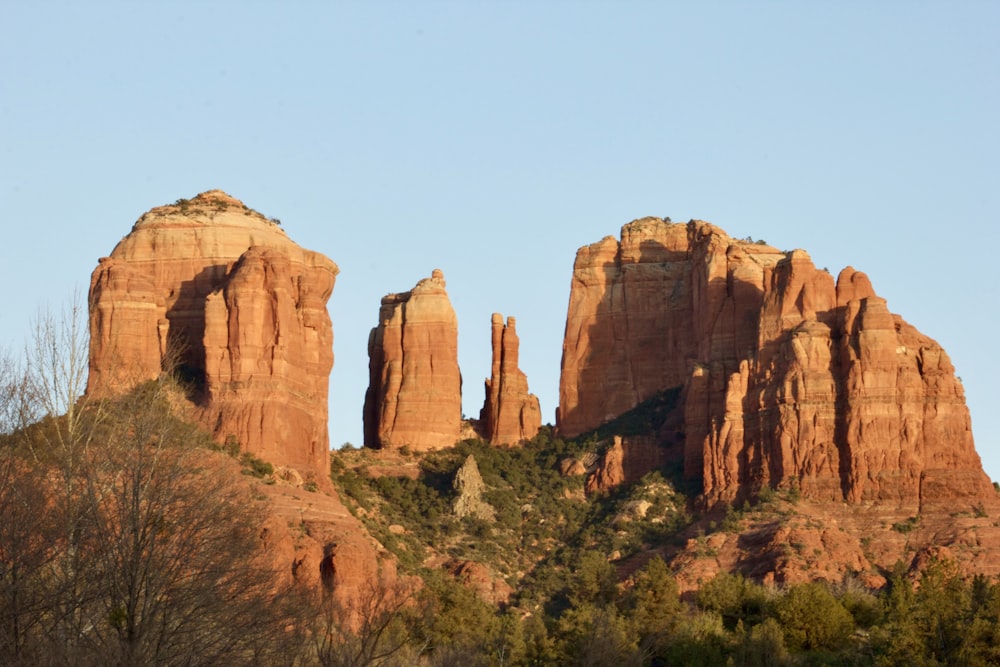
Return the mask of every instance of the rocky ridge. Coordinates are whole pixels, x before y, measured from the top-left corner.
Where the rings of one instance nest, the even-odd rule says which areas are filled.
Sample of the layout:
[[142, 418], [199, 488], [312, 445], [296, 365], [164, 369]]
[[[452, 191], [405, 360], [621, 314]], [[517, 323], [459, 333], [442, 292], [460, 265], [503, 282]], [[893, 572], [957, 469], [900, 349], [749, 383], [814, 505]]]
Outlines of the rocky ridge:
[[[746, 520], [740, 534], [718, 532], [670, 553], [678, 579], [690, 588], [716, 571], [738, 569], [763, 579], [792, 582], [809, 572], [833, 580], [850, 571], [876, 571], [915, 550], [923, 555], [956, 552], [978, 572], [1000, 571], [987, 552], [997, 541], [992, 513], [1000, 507], [975, 453], [962, 387], [942, 348], [890, 311], [864, 274], [848, 267], [835, 279], [800, 250], [783, 252], [764, 244], [733, 239], [712, 224], [643, 218], [577, 253], [567, 317], [557, 418], [560, 435], [574, 437], [602, 426], [667, 390], [677, 390], [678, 402], [654, 430], [616, 434], [602, 455], [563, 461], [564, 473], [588, 476], [585, 487], [592, 494], [637, 482], [648, 472], [681, 463], [686, 479], [698, 483], [706, 508], [733, 506], [773, 488], [804, 498], [793, 518]], [[91, 394], [118, 392], [172, 369], [185, 383], [194, 412], [219, 441], [234, 440], [246, 451], [327, 484], [326, 383], [332, 363], [332, 330], [325, 306], [338, 271], [333, 261], [291, 243], [279, 226], [224, 193], [213, 191], [148, 212], [94, 272], [91, 289]], [[457, 361], [457, 322], [439, 269], [408, 292], [385, 296], [369, 340], [370, 386], [365, 402], [365, 444], [389, 454], [404, 447], [421, 452], [449, 447], [472, 431], [461, 418], [461, 378]], [[300, 481], [265, 489], [291, 530], [298, 516], [301, 538], [275, 538], [275, 548], [296, 578], [348, 592], [385, 573], [394, 577], [394, 563], [334, 496], [312, 496]], [[479, 430], [492, 444], [515, 444], [537, 433], [541, 414], [517, 362], [519, 343], [513, 319], [494, 314], [491, 323], [493, 361]], [[919, 519], [919, 529], [887, 539], [882, 550], [861, 545], [857, 536]], [[455, 576], [487, 581], [456, 560]], [[482, 478], [465, 470], [463, 488], [482, 486]], [[404, 475], [420, 475], [414, 463]]]
[[815, 267], [805, 251], [782, 252], [764, 244], [733, 239], [711, 224], [699, 221], [680, 224], [646, 217], [623, 226], [620, 241], [610, 237], [579, 250], [574, 267], [563, 354], [557, 422], [561, 435], [571, 437], [595, 428], [663, 390], [682, 386], [680, 432], [660, 433], [661, 439], [681, 438], [685, 476], [699, 481], [708, 500], [736, 500], [765, 486], [784, 487], [794, 484], [808, 498], [920, 509], [936, 505], [971, 506], [995, 496], [974, 449], [963, 391], [946, 353], [937, 344], [891, 312], [863, 274], [849, 267], [836, 278]]

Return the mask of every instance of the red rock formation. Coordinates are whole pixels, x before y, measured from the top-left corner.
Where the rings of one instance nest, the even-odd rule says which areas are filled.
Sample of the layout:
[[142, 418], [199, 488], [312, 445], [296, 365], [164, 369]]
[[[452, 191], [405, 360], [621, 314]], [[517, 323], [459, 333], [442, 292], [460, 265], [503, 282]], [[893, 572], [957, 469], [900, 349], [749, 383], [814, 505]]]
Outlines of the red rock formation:
[[483, 601], [492, 605], [502, 605], [507, 603], [514, 591], [510, 585], [500, 576], [493, 572], [484, 564], [466, 560], [453, 560], [444, 564], [444, 569], [465, 587], [473, 592]]
[[293, 261], [284, 250], [256, 246], [249, 249], [232, 269], [225, 284], [206, 298], [204, 339], [208, 422], [216, 424], [216, 434], [234, 437], [262, 459], [328, 474], [328, 437], [326, 415], [326, 398], [329, 373], [332, 367], [332, 330], [325, 304], [333, 289], [334, 275], [324, 261], [317, 265]]
[[89, 394], [116, 393], [158, 376], [164, 368], [174, 370], [187, 381], [202, 423], [219, 440], [236, 439], [242, 448], [273, 463], [299, 467], [322, 481], [328, 477], [327, 388], [332, 362], [332, 327], [325, 307], [338, 272], [337, 265], [321, 254], [300, 248], [277, 224], [218, 190], [147, 212], [93, 273], [89, 298], [91, 336]]
[[[613, 442], [598, 462], [595, 470], [588, 476], [585, 486], [587, 494], [603, 491], [609, 491], [619, 486], [635, 483], [648, 473], [667, 464], [669, 451], [659, 443], [654, 436], [614, 436]], [[571, 474], [579, 469], [565, 471]]]
[[528, 392], [527, 376], [518, 368], [519, 340], [515, 329], [516, 323], [515, 317], [509, 317], [505, 326], [501, 314], [495, 312], [492, 316], [492, 360], [491, 377], [485, 381], [486, 398], [479, 418], [486, 431], [486, 436], [491, 444], [516, 444], [534, 437], [541, 426], [541, 413], [538, 398]]
[[[744, 322], [758, 308], [764, 267], [781, 259], [780, 252], [766, 245], [740, 244], [727, 254], [726, 238], [709, 224], [677, 225], [647, 217], [624, 226], [620, 243], [609, 237], [578, 252], [574, 268], [563, 353], [557, 421], [560, 433], [571, 438], [619, 415], [666, 388], [685, 385], [691, 370], [691, 362], [702, 357], [737, 368], [738, 351], [756, 343], [756, 328], [746, 332]], [[703, 247], [700, 257], [692, 257], [694, 243]], [[730, 272], [737, 278], [730, 287], [727, 276]]]
[[418, 452], [452, 446], [460, 437], [462, 424], [461, 381], [457, 358], [457, 319], [445, 289], [445, 281], [441, 270], [434, 270], [431, 277], [419, 281], [411, 291], [398, 294], [389, 294], [382, 299], [378, 325], [369, 336], [370, 382], [365, 398], [364, 415], [365, 446], [375, 448], [398, 448], [407, 446]]
[[[235, 461], [227, 457], [227, 470], [213, 470], [213, 474], [234, 476], [248, 486], [253, 496], [261, 500], [264, 521], [259, 530], [260, 538], [279, 576], [275, 582], [277, 586], [296, 584], [303, 590], [330, 596], [347, 610], [365, 601], [376, 589], [391, 590], [403, 584], [397, 576], [395, 560], [368, 531], [363, 523], [348, 510], [333, 490], [328, 493], [307, 491], [296, 476], [287, 481], [278, 474], [267, 480], [258, 479], [241, 474]], [[345, 619], [350, 625], [360, 620], [349, 613]]]
[[649, 217], [624, 226], [619, 243], [610, 237], [577, 252], [563, 353], [558, 430], [571, 437], [596, 427], [664, 389], [683, 386], [684, 462], [687, 477], [701, 480], [707, 499], [733, 499], [763, 485], [796, 485], [808, 497], [862, 503], [876, 501], [904, 507], [952, 503], [967, 506], [994, 495], [976, 454], [962, 389], [946, 354], [937, 344], [888, 311], [863, 274], [846, 268], [836, 282], [825, 270], [817, 270], [803, 250], [784, 253], [765, 245], [735, 240], [708, 223], [694, 221], [680, 226]]

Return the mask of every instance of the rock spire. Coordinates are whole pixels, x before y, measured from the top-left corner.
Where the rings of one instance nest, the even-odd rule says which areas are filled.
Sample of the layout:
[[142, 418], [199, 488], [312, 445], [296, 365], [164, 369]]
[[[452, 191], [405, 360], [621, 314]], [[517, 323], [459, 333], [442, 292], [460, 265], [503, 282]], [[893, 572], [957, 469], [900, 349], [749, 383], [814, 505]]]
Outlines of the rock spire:
[[541, 413], [538, 398], [529, 392], [527, 378], [518, 366], [519, 340], [516, 331], [516, 321], [514, 317], [508, 317], [505, 325], [501, 314], [493, 313], [491, 320], [492, 362], [490, 378], [485, 381], [485, 403], [480, 415], [480, 421], [491, 444], [516, 444], [534, 437], [541, 426]]
[[383, 296], [379, 316], [379, 323], [371, 332], [368, 343], [370, 378], [364, 406], [365, 445], [374, 448], [399, 448], [406, 446], [418, 452], [452, 446], [460, 437], [462, 425], [461, 380], [457, 356], [457, 319], [447, 294], [443, 273], [436, 268], [430, 277], [420, 280], [411, 291]]

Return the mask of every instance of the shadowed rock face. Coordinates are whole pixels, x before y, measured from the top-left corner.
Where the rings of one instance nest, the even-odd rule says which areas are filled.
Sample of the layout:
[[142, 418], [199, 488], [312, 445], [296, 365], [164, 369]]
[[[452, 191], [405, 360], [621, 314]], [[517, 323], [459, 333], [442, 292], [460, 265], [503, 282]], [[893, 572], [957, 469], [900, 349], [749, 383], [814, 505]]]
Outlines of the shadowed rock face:
[[[594, 469], [586, 478], [585, 489], [588, 494], [611, 490], [619, 486], [637, 482], [646, 474], [663, 466], [668, 463], [669, 450], [663, 447], [651, 436], [634, 436], [624, 437], [615, 435], [612, 443], [598, 460]], [[578, 469], [566, 472], [581, 472]]]
[[375, 448], [399, 448], [405, 446], [421, 451], [451, 447], [460, 437], [462, 424], [461, 379], [457, 358], [457, 320], [446, 291], [443, 273], [435, 269], [431, 277], [420, 280], [411, 291], [382, 297], [378, 323], [369, 336], [370, 381], [365, 400], [364, 413], [365, 446]]
[[664, 389], [682, 386], [684, 475], [701, 480], [708, 499], [731, 500], [766, 485], [796, 485], [809, 498], [921, 508], [956, 502], [968, 505], [994, 495], [974, 447], [963, 391], [946, 353], [934, 342], [891, 312], [862, 273], [846, 268], [835, 281], [827, 271], [816, 269], [805, 251], [781, 252], [769, 246], [731, 239], [721, 230], [701, 220], [679, 225], [648, 217], [623, 226], [620, 241], [610, 237], [579, 250], [574, 268], [564, 344], [557, 425], [561, 435], [574, 436], [596, 427]]
[[116, 393], [158, 376], [162, 370], [174, 370], [186, 383], [200, 421], [220, 442], [235, 439], [242, 449], [278, 465], [292, 465], [324, 480], [328, 474], [327, 398], [329, 374], [333, 364], [332, 327], [326, 308], [339, 269], [323, 254], [301, 248], [276, 224], [221, 191], [210, 191], [172, 205], [152, 209], [138, 220], [131, 231], [99, 265], [92, 275], [89, 299], [91, 336], [89, 394]]
[[485, 429], [487, 438], [491, 444], [516, 444], [534, 437], [541, 426], [541, 411], [537, 397], [529, 393], [527, 377], [518, 367], [519, 341], [516, 331], [516, 319], [509, 316], [505, 325], [501, 314], [493, 313], [491, 320], [492, 360], [491, 377], [485, 381], [486, 398], [479, 418]]

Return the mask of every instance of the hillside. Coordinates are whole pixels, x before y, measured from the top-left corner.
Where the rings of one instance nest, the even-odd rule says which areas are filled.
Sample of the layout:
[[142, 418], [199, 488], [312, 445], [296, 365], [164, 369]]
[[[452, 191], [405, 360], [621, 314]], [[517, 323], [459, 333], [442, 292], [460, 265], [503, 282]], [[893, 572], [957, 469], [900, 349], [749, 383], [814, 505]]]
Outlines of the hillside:
[[[844, 505], [837, 509], [802, 497], [798, 490], [766, 491], [740, 505], [707, 509], [675, 464], [650, 472], [633, 484], [587, 495], [584, 487], [614, 444], [594, 433], [577, 440], [561, 440], [546, 429], [519, 448], [498, 448], [470, 439], [451, 449], [422, 454], [347, 449], [332, 453], [334, 479], [348, 506], [398, 559], [400, 570], [422, 577], [437, 610], [431, 631], [462, 647], [472, 664], [726, 664], [895, 664], [906, 655], [932, 656], [942, 660], [991, 660], [995, 652], [994, 619], [1000, 619], [1000, 591], [993, 579], [970, 573], [986, 570], [995, 575], [990, 555], [998, 549], [1000, 514], [985, 510], [912, 516]], [[494, 520], [458, 514], [462, 496], [453, 481], [473, 456], [482, 479], [481, 496]], [[642, 424], [658, 418], [638, 409], [618, 423]]]

